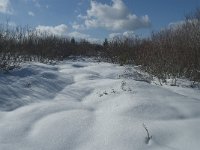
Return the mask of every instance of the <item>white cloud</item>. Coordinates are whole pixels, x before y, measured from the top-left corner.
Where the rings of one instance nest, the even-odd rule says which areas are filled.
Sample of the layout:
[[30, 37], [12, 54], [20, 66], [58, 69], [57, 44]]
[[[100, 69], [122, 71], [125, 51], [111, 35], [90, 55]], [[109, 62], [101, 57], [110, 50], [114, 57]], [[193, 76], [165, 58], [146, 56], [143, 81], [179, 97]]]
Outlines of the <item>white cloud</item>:
[[72, 37], [80, 39], [86, 39], [90, 38], [90, 35], [81, 33], [76, 31], [72, 32], [67, 35], [70, 37]]
[[124, 31], [126, 32], [118, 33], [113, 33], [109, 34], [109, 38], [111, 39], [119, 37], [120, 38], [126, 37], [124, 38], [131, 37], [135, 37], [135, 35], [134, 31]]
[[12, 14], [13, 10], [12, 11], [10, 0], [0, 0], [0, 13], [8, 14]]
[[191, 19], [187, 20], [183, 20], [175, 22], [173, 22], [169, 23], [167, 28], [175, 29], [175, 30], [179, 28], [184, 26], [185, 25], [189, 23], [189, 24], [198, 25], [199, 22], [198, 19]]
[[40, 25], [36, 27], [34, 32], [38, 34], [36, 35], [41, 35], [41, 36], [45, 34], [46, 35], [52, 35], [64, 37], [72, 38], [72, 37], [78, 40], [83, 39], [87, 40], [93, 43], [96, 43], [100, 41], [99, 39], [93, 38], [88, 34], [83, 33], [75, 31], [71, 32], [68, 32], [68, 26], [64, 24], [60, 24], [62, 25], [52, 26], [44, 26]]
[[80, 15], [77, 17], [84, 19], [85, 23], [85, 26], [88, 28], [96, 28], [100, 27], [105, 28], [109, 30], [113, 30], [117, 31], [122, 30], [135, 30], [140, 28], [149, 27], [150, 25], [150, 21], [148, 16], [146, 15], [139, 17], [134, 14], [131, 13], [123, 1], [124, 0], [112, 0], [112, 4], [110, 5], [100, 3], [95, 1], [91, 1], [91, 8], [87, 10], [87, 14], [86, 16]]
[[168, 28], [175, 28], [173, 29], [177, 28], [181, 26], [186, 22], [184, 21], [179, 21], [175, 22], [172, 22], [168, 24]]
[[132, 31], [125, 31], [123, 34], [124, 37], [134, 37], [135, 35], [136, 34]]
[[80, 13], [77, 17], [81, 19], [90, 19], [88, 17], [81, 14]]
[[84, 30], [85, 28], [85, 26], [81, 24], [79, 24], [75, 22], [72, 24], [72, 28], [75, 30]]
[[35, 13], [31, 11], [29, 11], [28, 14], [30, 16], [35, 16]]
[[111, 33], [110, 35], [109, 33], [109, 38], [112, 39], [116, 37], [121, 37], [122, 35], [122, 33]]
[[67, 34], [68, 26], [64, 24], [60, 24], [62, 25], [54, 26], [44, 26], [40, 25], [36, 27], [36, 31], [40, 33], [45, 33], [49, 35], [64, 36]]

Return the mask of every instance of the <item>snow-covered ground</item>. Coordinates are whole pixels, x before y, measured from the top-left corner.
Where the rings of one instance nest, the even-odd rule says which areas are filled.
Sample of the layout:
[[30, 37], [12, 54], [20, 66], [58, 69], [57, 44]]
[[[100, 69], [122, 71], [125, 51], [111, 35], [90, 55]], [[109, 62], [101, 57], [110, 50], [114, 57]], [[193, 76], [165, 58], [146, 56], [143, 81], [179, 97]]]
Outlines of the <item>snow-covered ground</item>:
[[[79, 60], [81, 61], [66, 61], [54, 66], [37, 63], [25, 64], [20, 68], [8, 74], [0, 73], [0, 150], [200, 150], [200, 91], [196, 89], [181, 87], [159, 86], [148, 83], [148, 79], [140, 74], [134, 69], [107, 63], [100, 63], [89, 61]], [[147, 133], [143, 125], [144, 123], [151, 137], [150, 141], [146, 141]]]

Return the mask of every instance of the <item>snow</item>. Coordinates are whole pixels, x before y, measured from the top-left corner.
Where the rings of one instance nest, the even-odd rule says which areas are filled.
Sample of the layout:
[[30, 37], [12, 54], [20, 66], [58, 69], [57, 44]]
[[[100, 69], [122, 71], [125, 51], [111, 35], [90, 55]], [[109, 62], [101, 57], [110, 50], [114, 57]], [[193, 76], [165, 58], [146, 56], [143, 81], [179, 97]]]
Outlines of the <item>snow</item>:
[[[150, 83], [150, 78], [142, 74], [132, 67], [125, 67], [114, 64], [104, 63], [98, 63], [87, 59], [83, 59], [78, 61], [68, 60], [55, 65], [50, 65], [38, 63], [26, 63], [20, 68], [6, 74], [0, 72], [0, 150], [99, 150], [161, 150], [199, 150], [200, 144], [200, 94], [199, 90], [180, 86], [178, 87], [165, 85], [161, 86], [155, 85]], [[147, 135], [143, 125], [144, 123], [152, 137], [148, 143], [145, 142]]]

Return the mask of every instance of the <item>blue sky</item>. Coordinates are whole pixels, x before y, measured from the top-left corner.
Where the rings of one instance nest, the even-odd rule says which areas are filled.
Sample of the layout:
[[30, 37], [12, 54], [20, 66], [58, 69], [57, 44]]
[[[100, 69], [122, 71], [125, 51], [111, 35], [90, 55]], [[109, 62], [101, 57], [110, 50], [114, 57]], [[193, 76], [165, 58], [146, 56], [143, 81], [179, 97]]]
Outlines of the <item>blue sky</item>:
[[192, 11], [200, 5], [200, 0], [98, 0], [94, 1], [90, 0], [0, 0], [0, 22], [4, 23], [8, 20], [10, 25], [14, 26], [19, 25], [23, 26], [28, 25], [32, 27], [36, 30], [38, 30], [64, 36], [84, 38], [91, 40], [102, 39], [119, 35], [128, 36], [133, 34], [137, 34], [141, 36], [148, 36], [152, 31], [159, 30], [166, 27], [172, 23], [177, 23], [184, 19], [184, 15]]

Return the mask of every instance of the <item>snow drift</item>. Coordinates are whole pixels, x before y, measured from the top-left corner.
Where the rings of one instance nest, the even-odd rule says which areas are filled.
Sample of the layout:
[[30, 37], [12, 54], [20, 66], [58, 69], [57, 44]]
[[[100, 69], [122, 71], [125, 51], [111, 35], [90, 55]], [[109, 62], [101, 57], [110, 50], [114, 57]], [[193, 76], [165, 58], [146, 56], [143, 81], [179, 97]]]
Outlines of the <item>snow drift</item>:
[[[98, 150], [152, 150], [160, 149], [165, 150], [198, 150], [200, 146], [200, 125], [200, 95], [199, 90], [189, 88], [164, 86], [162, 87], [148, 83], [134, 68], [127, 68], [132, 71], [133, 78], [127, 78], [124, 74], [125, 68], [117, 65], [106, 63], [99, 63], [84, 60], [80, 61], [65, 61], [57, 65], [47, 65], [36, 63], [24, 64], [21, 69], [17, 69], [8, 74], [0, 73], [0, 150]], [[147, 134], [143, 126], [144, 122], [149, 132], [152, 137], [148, 144], [144, 142]]]

